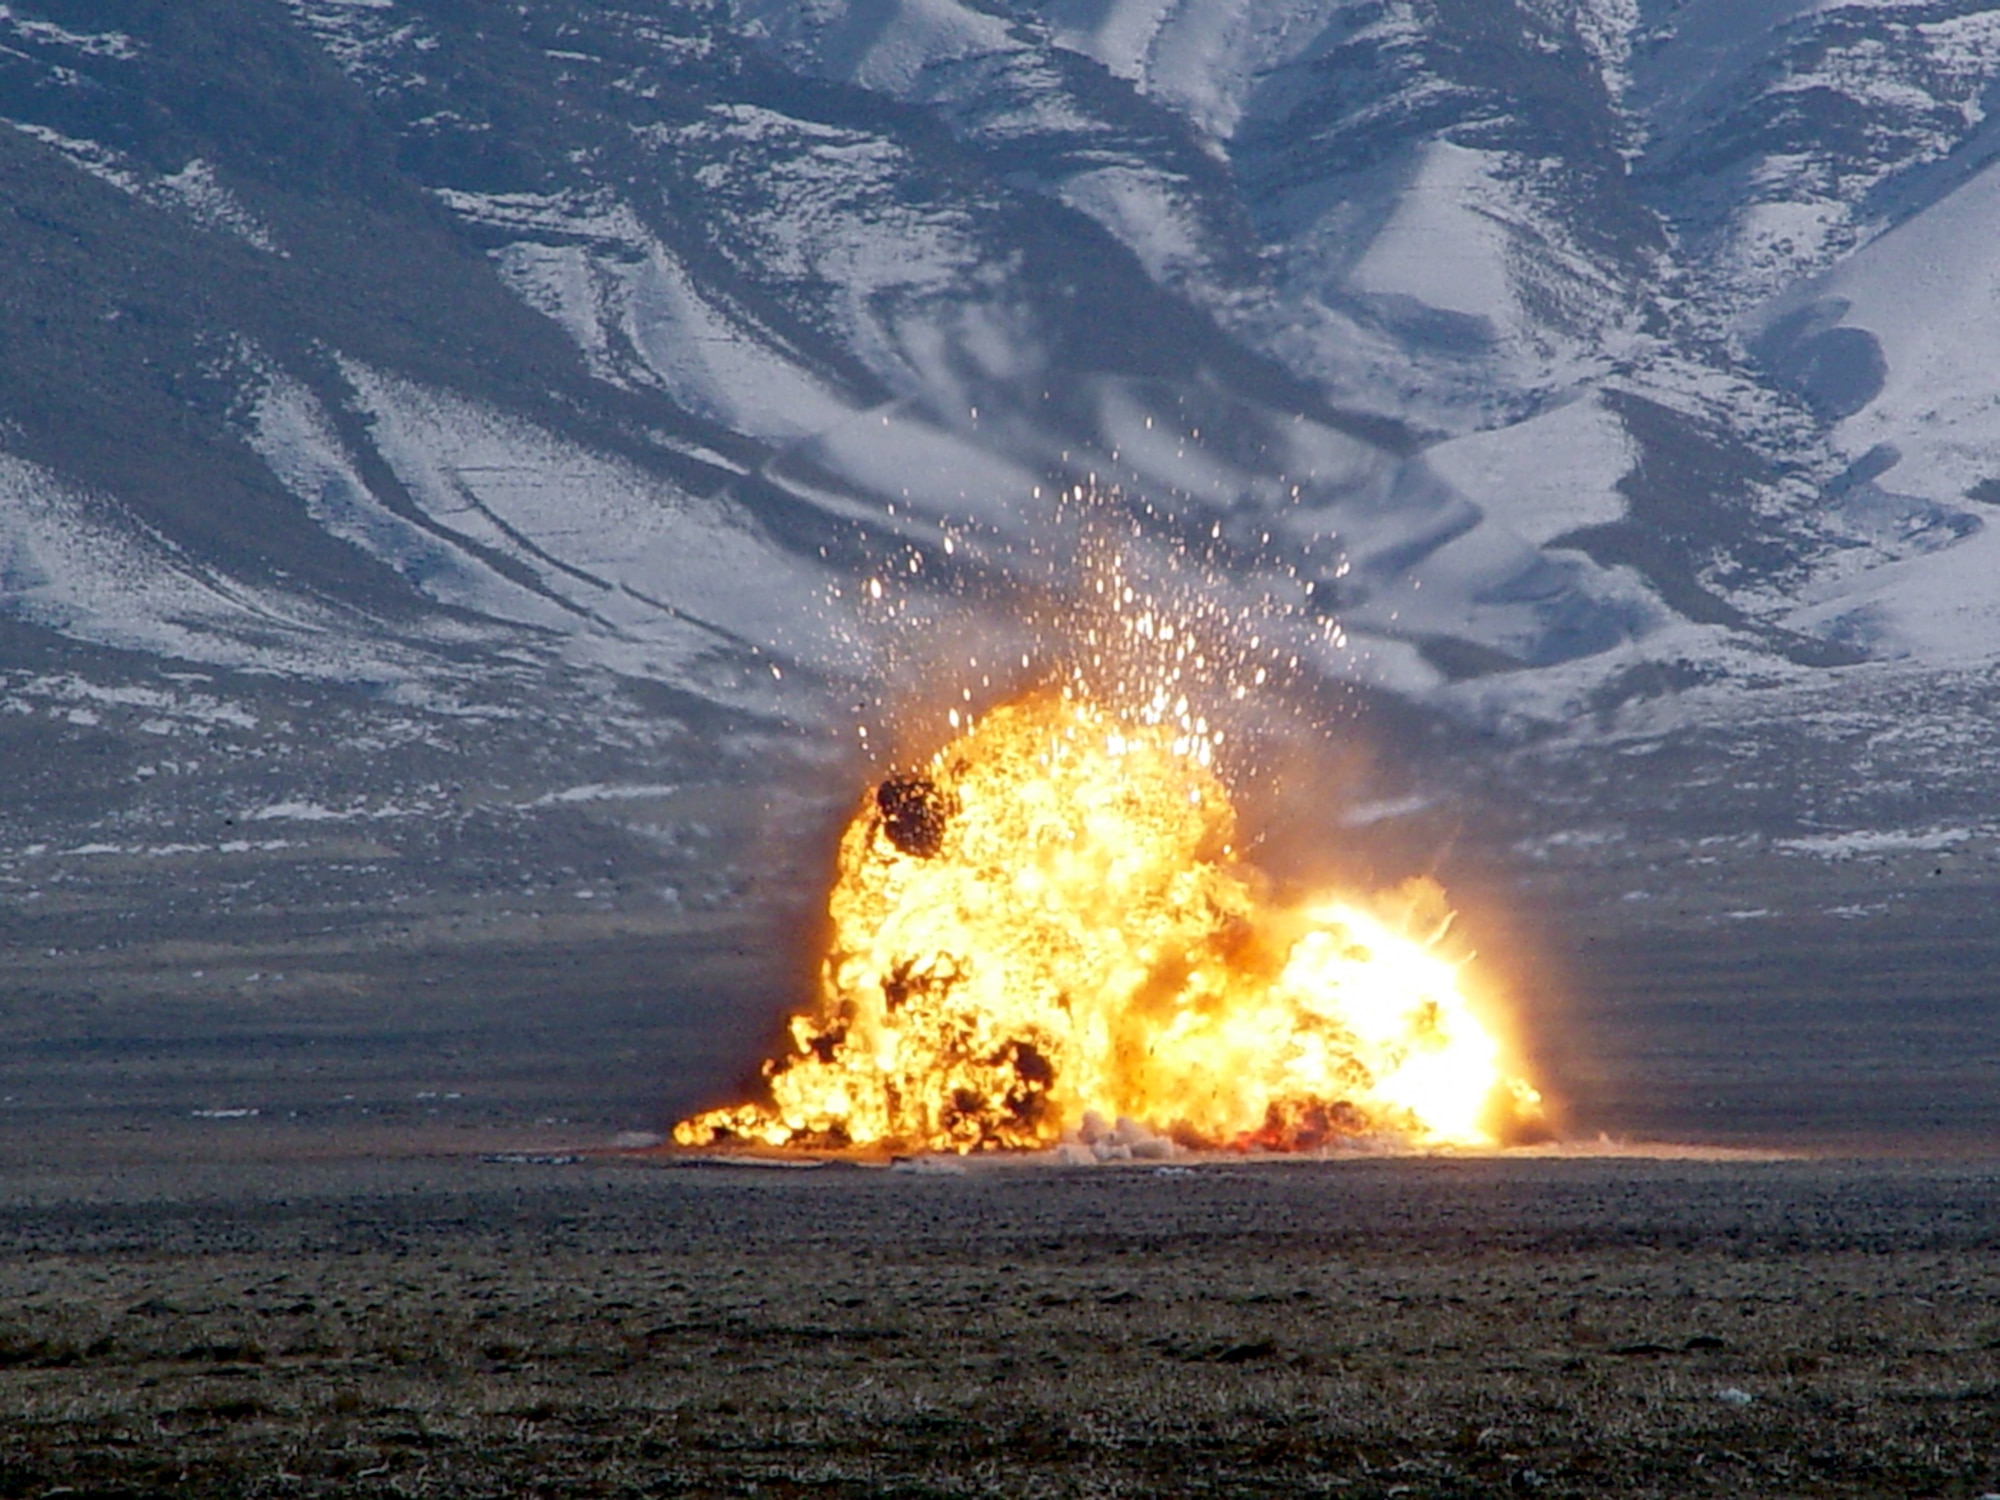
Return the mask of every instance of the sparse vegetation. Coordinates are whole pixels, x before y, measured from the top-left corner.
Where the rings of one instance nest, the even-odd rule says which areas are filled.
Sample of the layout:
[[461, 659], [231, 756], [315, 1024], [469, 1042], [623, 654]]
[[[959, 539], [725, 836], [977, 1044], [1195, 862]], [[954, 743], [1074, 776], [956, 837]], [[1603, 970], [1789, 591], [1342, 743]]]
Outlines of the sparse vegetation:
[[1995, 1487], [2000, 1366], [2000, 1203], [1984, 1170], [1808, 1164], [1411, 1161], [1124, 1171], [982, 1170], [967, 1175], [415, 1164], [255, 1168], [224, 1189], [189, 1169], [156, 1169], [139, 1189], [15, 1177], [0, 1237], [0, 1494], [653, 1495], [1973, 1495]]

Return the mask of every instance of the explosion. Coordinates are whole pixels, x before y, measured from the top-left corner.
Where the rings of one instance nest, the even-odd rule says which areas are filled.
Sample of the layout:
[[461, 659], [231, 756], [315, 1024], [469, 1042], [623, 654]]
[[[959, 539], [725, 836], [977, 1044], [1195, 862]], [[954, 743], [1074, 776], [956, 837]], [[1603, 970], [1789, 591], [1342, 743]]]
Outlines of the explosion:
[[791, 1051], [764, 1064], [770, 1099], [700, 1114], [675, 1127], [679, 1144], [955, 1152], [1049, 1148], [1096, 1117], [1123, 1118], [1184, 1145], [1299, 1150], [1355, 1136], [1389, 1134], [1420, 1144], [1489, 1144], [1539, 1114], [1536, 1091], [1503, 1073], [1498, 1042], [1473, 1013], [1438, 942], [1451, 918], [1434, 883], [1411, 881], [1382, 903], [1327, 898], [1285, 904], [1236, 852], [1233, 805], [1213, 766], [1213, 738], [1198, 720], [1113, 711], [1074, 684], [1040, 691], [984, 715], [919, 769], [880, 782], [842, 837], [818, 1006], [790, 1021]]

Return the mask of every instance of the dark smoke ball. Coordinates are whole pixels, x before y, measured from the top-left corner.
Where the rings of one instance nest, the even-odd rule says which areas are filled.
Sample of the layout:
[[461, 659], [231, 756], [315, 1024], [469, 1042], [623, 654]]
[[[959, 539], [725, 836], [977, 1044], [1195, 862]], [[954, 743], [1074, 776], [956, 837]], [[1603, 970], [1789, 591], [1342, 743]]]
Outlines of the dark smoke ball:
[[945, 794], [930, 779], [920, 776], [895, 776], [884, 781], [876, 788], [876, 800], [884, 831], [892, 844], [901, 852], [920, 858], [933, 858], [941, 849], [950, 811]]

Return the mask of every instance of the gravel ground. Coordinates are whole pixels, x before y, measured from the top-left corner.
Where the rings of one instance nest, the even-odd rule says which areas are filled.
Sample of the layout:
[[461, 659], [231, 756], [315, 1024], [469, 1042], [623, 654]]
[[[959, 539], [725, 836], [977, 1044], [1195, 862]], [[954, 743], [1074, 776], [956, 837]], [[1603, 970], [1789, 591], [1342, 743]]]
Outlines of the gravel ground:
[[558, 913], [505, 896], [323, 914], [315, 927], [273, 909], [194, 929], [106, 904], [7, 928], [0, 988], [0, 1496], [1128, 1495], [1983, 1496], [2000, 1482], [2000, 1017], [1989, 867], [1745, 855], [1704, 864], [1664, 845], [1586, 880], [1567, 865], [1513, 888], [1479, 945], [1517, 997], [1535, 1076], [1559, 1099], [1572, 1134], [1814, 1152], [1776, 1161], [1722, 1153], [912, 1170], [713, 1167], [597, 1152], [731, 1094], [802, 989], [799, 935], [731, 913], [637, 905]]
[[670, 1165], [664, 1158], [337, 1155], [196, 1164], [102, 1158], [82, 1169], [13, 1164], [0, 1181], [0, 1494], [183, 1495], [1604, 1495], [1973, 1496], [2000, 1487], [2000, 1166], [1946, 1162], [1435, 1158], [1063, 1169], [982, 1165], [966, 1171]]

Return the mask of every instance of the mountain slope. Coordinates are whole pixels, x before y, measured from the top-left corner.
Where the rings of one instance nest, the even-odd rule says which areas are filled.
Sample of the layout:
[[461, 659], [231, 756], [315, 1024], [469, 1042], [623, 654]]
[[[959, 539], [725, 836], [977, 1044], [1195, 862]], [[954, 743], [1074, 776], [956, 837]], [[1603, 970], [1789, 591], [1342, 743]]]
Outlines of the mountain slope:
[[1618, 706], [1669, 699], [1704, 717], [1875, 659], [1915, 672], [1990, 660], [1986, 503], [2000, 464], [1973, 337], [1986, 318], [1992, 24], [1965, 0], [1751, 6], [1638, 0], [829, 0], [649, 6], [232, 0], [206, 7], [43, 1], [0, 9], [0, 601], [21, 632], [23, 703], [65, 704], [48, 652], [74, 651], [107, 692], [191, 670], [424, 714], [506, 719], [591, 755], [650, 714], [627, 748], [632, 785], [664, 784], [714, 745], [832, 755], [922, 707], [1086, 583], [1090, 535], [1123, 536], [1129, 568], [1164, 590], [1195, 590], [1296, 671], [1290, 692], [1584, 747]]

